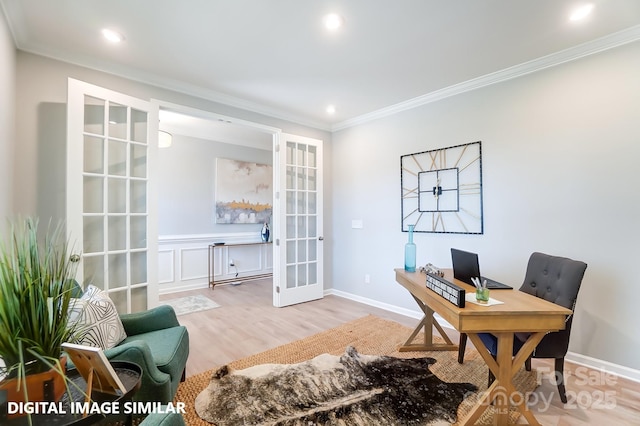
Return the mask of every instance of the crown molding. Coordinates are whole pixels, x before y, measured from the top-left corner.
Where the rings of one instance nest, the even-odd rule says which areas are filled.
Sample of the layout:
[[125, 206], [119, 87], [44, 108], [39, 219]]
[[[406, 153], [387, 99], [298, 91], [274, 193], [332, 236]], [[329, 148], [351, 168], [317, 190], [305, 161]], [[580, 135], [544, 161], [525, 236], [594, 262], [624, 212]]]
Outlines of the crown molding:
[[359, 116], [333, 125], [331, 129], [332, 132], [342, 130], [399, 113], [463, 93], [516, 78], [588, 56], [626, 44], [640, 40], [640, 24], [627, 29], [602, 37], [598, 39], [533, 60], [448, 87]]
[[104, 61], [97, 61], [89, 57], [78, 55], [73, 55], [63, 51], [48, 49], [39, 45], [20, 43], [15, 42], [17, 49], [40, 56], [105, 73], [159, 88], [173, 91], [209, 101], [278, 119], [325, 131], [331, 131], [331, 124], [324, 122], [316, 121], [303, 116], [292, 114], [282, 110], [212, 90], [173, 79], [162, 77], [156, 74], [146, 72]]
[[329, 132], [335, 132], [383, 118], [460, 94], [516, 78], [588, 56], [626, 44], [640, 40], [640, 24], [618, 32], [533, 60], [441, 89], [331, 125], [331, 124], [314, 120], [261, 104], [190, 84], [106, 62], [96, 61], [90, 58], [71, 55], [67, 52], [49, 50], [41, 46], [19, 43], [21, 38], [10, 24], [9, 29], [13, 36], [17, 49], [38, 55], [117, 76], [141, 83], [154, 86], [251, 112]]

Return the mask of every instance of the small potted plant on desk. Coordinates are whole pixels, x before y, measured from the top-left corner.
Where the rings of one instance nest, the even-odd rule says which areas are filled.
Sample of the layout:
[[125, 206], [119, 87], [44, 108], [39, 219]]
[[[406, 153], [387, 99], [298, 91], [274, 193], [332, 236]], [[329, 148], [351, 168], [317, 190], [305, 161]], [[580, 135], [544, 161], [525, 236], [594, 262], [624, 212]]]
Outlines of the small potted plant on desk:
[[70, 256], [68, 243], [64, 237], [61, 225], [48, 231], [41, 242], [38, 237], [38, 219], [25, 218], [9, 224], [8, 237], [0, 241], [0, 356], [5, 366], [0, 365], [0, 392], [5, 393], [5, 401], [25, 402], [30, 401], [58, 401], [67, 389], [65, 377], [65, 361], [62, 357], [61, 343], [74, 339], [74, 325], [69, 324], [68, 314], [76, 288], [75, 276], [78, 258]]

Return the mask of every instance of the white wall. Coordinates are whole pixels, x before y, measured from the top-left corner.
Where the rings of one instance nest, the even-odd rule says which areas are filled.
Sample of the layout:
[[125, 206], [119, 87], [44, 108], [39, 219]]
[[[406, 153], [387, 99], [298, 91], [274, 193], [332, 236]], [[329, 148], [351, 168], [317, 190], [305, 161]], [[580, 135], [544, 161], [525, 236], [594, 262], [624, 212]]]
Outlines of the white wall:
[[[640, 155], [640, 47], [637, 42], [550, 69], [429, 104], [379, 120], [334, 133], [332, 162], [333, 186], [333, 288], [408, 309], [417, 309], [409, 294], [394, 281], [393, 269], [403, 265], [403, 246], [408, 236], [400, 231], [400, 155], [482, 140], [485, 235], [417, 234], [418, 264], [431, 262], [441, 267], [451, 267], [449, 248], [458, 247], [480, 253], [482, 274], [520, 286], [530, 253], [536, 251], [579, 259], [589, 264], [578, 300], [570, 349], [575, 353], [640, 370], [640, 334], [638, 330], [638, 275], [634, 267], [640, 258], [640, 176], [637, 172]], [[363, 219], [364, 229], [351, 229], [351, 219]], [[371, 284], [364, 284], [364, 274], [371, 274]]]
[[4, 16], [0, 8], [0, 222], [0, 231], [5, 225], [5, 218], [13, 214], [12, 203], [12, 192], [13, 149], [15, 142], [14, 132], [15, 128], [14, 114], [15, 102], [15, 80], [16, 50]]

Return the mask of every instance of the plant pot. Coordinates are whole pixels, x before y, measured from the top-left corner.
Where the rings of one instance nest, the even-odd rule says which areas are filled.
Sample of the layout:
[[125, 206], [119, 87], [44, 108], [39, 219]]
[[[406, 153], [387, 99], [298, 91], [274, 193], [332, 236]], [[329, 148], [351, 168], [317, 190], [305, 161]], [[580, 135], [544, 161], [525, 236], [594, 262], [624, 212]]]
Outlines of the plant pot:
[[[66, 380], [65, 376], [66, 370], [66, 356], [62, 356], [60, 360], [63, 371], [61, 375], [57, 370], [53, 368], [48, 371], [26, 376], [24, 380], [18, 388], [18, 378], [7, 379], [0, 381], [0, 392], [6, 391], [6, 401], [11, 402], [25, 402], [24, 393], [24, 386], [26, 382], [26, 385], [29, 402], [51, 401], [56, 402], [60, 400], [66, 390]], [[9, 416], [10, 419], [15, 416]]]

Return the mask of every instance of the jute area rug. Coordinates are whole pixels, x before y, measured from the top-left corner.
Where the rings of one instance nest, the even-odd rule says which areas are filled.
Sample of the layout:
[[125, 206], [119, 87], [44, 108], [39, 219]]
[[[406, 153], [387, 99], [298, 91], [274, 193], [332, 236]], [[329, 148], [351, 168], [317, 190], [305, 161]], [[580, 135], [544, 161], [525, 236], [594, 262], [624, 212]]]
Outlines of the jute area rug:
[[[449, 351], [415, 352], [398, 352], [397, 348], [406, 341], [412, 330], [398, 323], [370, 315], [334, 328], [230, 363], [229, 368], [238, 370], [261, 364], [272, 363], [292, 364], [307, 360], [324, 353], [339, 355], [350, 345], [356, 348], [359, 353], [373, 355], [387, 355], [401, 358], [432, 357], [438, 361], [429, 368], [435, 375], [447, 382], [466, 382], [475, 384], [481, 392], [487, 389], [488, 368], [478, 353], [469, 347], [466, 352], [464, 364], [457, 363], [457, 352]], [[212, 375], [221, 366], [216, 366], [212, 370], [190, 377], [179, 386], [174, 402], [182, 402], [186, 404], [185, 422], [190, 426], [210, 426], [211, 424], [201, 419], [195, 411], [194, 402], [199, 393], [208, 386]], [[525, 394], [534, 390], [537, 386], [535, 371], [527, 372], [523, 368], [516, 376], [514, 380], [517, 390]], [[466, 399], [458, 408], [458, 419], [462, 418], [475, 404], [476, 400], [473, 396]], [[489, 407], [477, 424], [486, 425], [493, 424], [493, 408]], [[518, 419], [519, 413], [513, 409], [510, 414], [513, 424]], [[418, 342], [424, 337], [420, 334], [416, 338]]]

